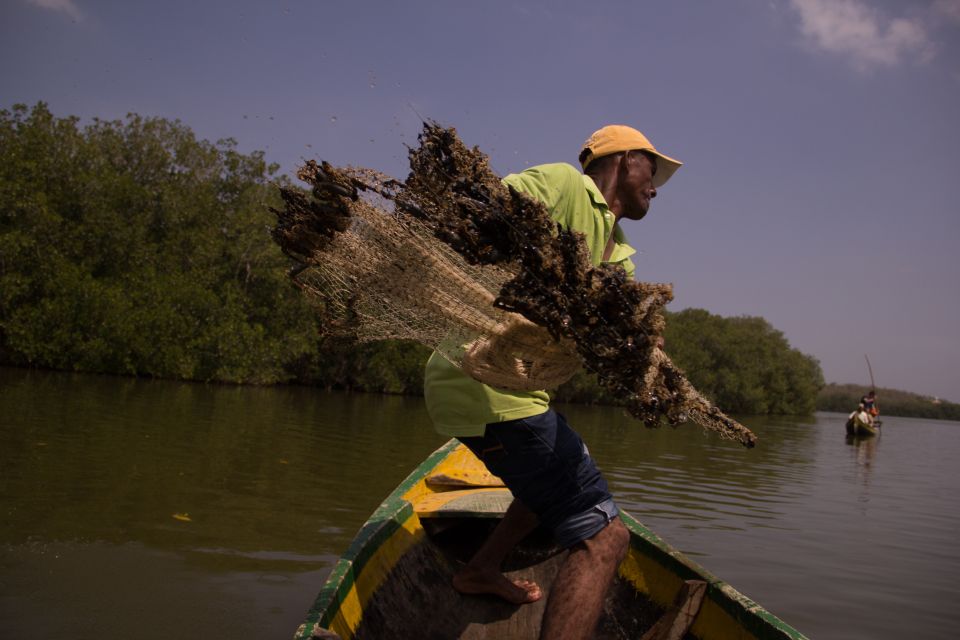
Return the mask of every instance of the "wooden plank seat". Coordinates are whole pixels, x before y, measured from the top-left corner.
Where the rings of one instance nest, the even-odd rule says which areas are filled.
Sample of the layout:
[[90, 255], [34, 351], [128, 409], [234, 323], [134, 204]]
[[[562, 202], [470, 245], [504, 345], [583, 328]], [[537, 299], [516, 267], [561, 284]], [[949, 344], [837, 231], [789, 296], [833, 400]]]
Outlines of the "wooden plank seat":
[[484, 469], [457, 469], [442, 473], [433, 473], [424, 480], [427, 486], [435, 488], [458, 487], [503, 487], [504, 483], [499, 477], [495, 476]]
[[413, 504], [414, 511], [421, 518], [477, 517], [488, 518], [495, 518], [502, 517], [513, 500], [512, 494], [504, 487], [484, 487], [450, 491], [446, 491], [429, 494], [417, 498]]

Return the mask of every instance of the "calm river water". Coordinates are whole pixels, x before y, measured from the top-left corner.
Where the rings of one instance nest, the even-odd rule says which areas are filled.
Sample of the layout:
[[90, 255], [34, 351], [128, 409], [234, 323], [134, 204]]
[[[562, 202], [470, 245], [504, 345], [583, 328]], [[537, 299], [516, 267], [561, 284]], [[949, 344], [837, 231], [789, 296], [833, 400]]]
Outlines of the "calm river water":
[[[0, 369], [0, 637], [10, 640], [43, 637], [116, 639], [227, 638], [290, 639], [340, 552], [386, 494], [445, 439], [432, 433], [421, 399], [321, 392], [315, 389], [229, 387]], [[841, 414], [821, 414], [805, 419], [761, 418], [743, 420], [762, 438], [751, 452], [689, 426], [649, 431], [613, 407], [558, 406], [583, 435], [606, 474], [621, 505], [680, 550], [814, 639], [956, 638], [960, 627], [960, 467], [960, 423], [887, 417], [879, 439], [846, 442]]]

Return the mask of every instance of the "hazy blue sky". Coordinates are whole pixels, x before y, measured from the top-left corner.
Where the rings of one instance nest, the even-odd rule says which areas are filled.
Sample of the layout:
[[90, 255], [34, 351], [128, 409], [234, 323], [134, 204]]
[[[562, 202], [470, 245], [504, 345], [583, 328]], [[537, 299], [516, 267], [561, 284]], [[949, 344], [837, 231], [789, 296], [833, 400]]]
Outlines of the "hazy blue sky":
[[575, 162], [579, 146], [593, 130], [607, 123], [627, 123], [642, 129], [662, 151], [686, 162], [641, 222], [626, 222], [625, 231], [641, 254], [636, 260], [638, 279], [673, 282], [676, 296], [669, 309], [699, 307], [721, 315], [761, 315], [784, 333], [791, 345], [820, 359], [827, 381], [869, 384], [864, 355], [869, 353], [877, 384], [960, 400], [960, 206], [960, 0], [752, 0], [644, 2], [475, 2], [179, 1], [5, 0], [0, 5], [0, 107], [45, 101], [56, 115], [114, 119], [130, 112], [181, 120], [206, 140], [234, 137], [244, 152], [261, 149], [288, 174], [305, 157], [360, 164], [405, 177], [406, 144], [414, 143], [422, 117], [457, 127], [465, 141], [486, 151], [502, 175], [544, 162]]

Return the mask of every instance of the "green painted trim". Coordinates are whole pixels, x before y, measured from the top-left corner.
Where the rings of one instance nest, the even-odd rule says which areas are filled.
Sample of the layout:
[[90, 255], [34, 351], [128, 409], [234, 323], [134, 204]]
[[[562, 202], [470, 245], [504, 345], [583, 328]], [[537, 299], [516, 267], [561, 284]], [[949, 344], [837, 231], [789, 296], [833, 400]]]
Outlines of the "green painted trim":
[[413, 513], [412, 505], [402, 497], [456, 448], [459, 443], [452, 439], [429, 456], [401, 482], [363, 525], [342, 556], [325, 582], [306, 617], [302, 633], [296, 637], [303, 640], [308, 640], [314, 623], [318, 623], [324, 628], [331, 623], [343, 601], [353, 586], [356, 576], [362, 572], [366, 564], [379, 547], [391, 537]]
[[383, 507], [379, 508], [375, 514], [362, 528], [338, 564], [344, 563], [344, 573], [335, 585], [331, 585], [329, 603], [319, 621], [322, 626], [329, 626], [347, 595], [353, 586], [357, 575], [361, 573], [370, 559], [387, 540], [402, 529], [402, 523], [413, 514], [412, 507], [408, 504], [397, 505], [399, 508], [391, 513], [383, 513]]
[[[380, 546], [402, 527], [402, 523], [413, 515], [413, 506], [401, 497], [425, 477], [460, 444], [453, 438], [434, 452], [408, 475], [376, 510], [358, 532], [326, 581], [309, 612], [297, 638], [308, 640], [314, 623], [329, 625], [354, 583], [355, 578]], [[721, 580], [668, 544], [653, 532], [627, 513], [621, 511], [621, 518], [631, 533], [631, 545], [642, 554], [648, 556], [682, 579], [698, 579], [708, 582], [707, 596], [750, 632], [762, 640], [807, 640], [805, 636]]]
[[698, 579], [708, 582], [707, 596], [751, 633], [762, 640], [775, 639], [808, 640], [804, 635], [751, 600], [670, 545], [630, 515], [621, 510], [620, 517], [631, 533], [631, 544], [638, 552], [651, 558], [673, 573], [685, 580]]

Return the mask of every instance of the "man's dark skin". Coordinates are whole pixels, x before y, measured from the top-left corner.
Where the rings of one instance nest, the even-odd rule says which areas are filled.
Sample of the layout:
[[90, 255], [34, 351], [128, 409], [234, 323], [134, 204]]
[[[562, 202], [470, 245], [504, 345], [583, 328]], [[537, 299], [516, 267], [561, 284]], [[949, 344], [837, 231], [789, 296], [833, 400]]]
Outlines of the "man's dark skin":
[[[652, 181], [653, 177], [656, 173], [656, 163], [653, 155], [643, 151], [627, 151], [613, 154], [599, 158], [589, 165], [587, 172], [597, 185], [618, 222], [622, 217], [631, 220], [641, 220], [648, 212], [651, 202], [657, 193]], [[604, 253], [603, 260], [607, 260], [614, 246], [612, 234]]]
[[[629, 532], [617, 516], [606, 527], [591, 538], [572, 546], [556, 577], [547, 604], [542, 623], [540, 638], [554, 640], [577, 640], [591, 637], [602, 609], [603, 601], [629, 545]], [[484, 593], [497, 595], [517, 605], [535, 601], [543, 597], [540, 587], [530, 580], [511, 581], [501, 573], [500, 568], [508, 553], [538, 525], [538, 517], [516, 498], [497, 527], [481, 548], [463, 569], [454, 576], [453, 586], [462, 593]], [[652, 180], [657, 168], [655, 157], [646, 152], [634, 150], [607, 155], [592, 161], [586, 171], [600, 190], [617, 222], [621, 219], [640, 220], [645, 216], [657, 192]], [[603, 261], [608, 259], [614, 247], [612, 233], [604, 252]]]

